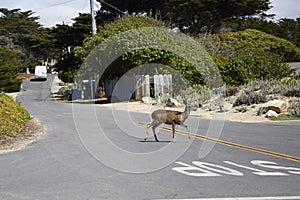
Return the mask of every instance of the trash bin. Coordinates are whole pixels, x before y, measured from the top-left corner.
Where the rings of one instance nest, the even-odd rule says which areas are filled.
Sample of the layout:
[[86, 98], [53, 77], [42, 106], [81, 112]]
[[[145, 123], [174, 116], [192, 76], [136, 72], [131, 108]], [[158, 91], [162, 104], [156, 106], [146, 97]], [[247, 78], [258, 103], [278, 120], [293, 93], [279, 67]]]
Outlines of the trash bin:
[[73, 89], [70, 91], [69, 100], [73, 100], [82, 99], [82, 91], [78, 89]]

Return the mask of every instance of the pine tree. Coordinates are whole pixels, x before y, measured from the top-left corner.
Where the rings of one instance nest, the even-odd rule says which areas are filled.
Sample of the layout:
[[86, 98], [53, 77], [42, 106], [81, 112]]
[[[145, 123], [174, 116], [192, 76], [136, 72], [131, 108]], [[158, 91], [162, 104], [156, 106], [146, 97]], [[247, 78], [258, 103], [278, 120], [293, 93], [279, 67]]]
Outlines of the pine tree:
[[20, 81], [17, 77], [17, 68], [13, 62], [13, 61], [16, 56], [14, 52], [5, 48], [1, 47], [0, 48], [0, 91], [9, 92], [16, 92], [20, 90]]

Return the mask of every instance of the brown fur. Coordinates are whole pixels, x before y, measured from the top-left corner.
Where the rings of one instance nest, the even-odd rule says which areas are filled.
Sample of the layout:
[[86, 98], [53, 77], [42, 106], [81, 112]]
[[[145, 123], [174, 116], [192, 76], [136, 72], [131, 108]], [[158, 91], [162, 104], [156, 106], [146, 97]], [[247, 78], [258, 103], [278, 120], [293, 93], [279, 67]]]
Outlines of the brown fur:
[[175, 129], [175, 125], [180, 125], [188, 129], [187, 125], [184, 124], [185, 121], [188, 117], [190, 113], [191, 108], [190, 106], [186, 106], [184, 112], [167, 110], [160, 109], [153, 112], [151, 116], [152, 118], [152, 122], [147, 126], [146, 133], [145, 141], [147, 140], [148, 136], [148, 130], [151, 126], [152, 127], [153, 133], [156, 141], [159, 142], [156, 135], [155, 130], [158, 126], [164, 123], [170, 125], [172, 125], [172, 140], [174, 143]]

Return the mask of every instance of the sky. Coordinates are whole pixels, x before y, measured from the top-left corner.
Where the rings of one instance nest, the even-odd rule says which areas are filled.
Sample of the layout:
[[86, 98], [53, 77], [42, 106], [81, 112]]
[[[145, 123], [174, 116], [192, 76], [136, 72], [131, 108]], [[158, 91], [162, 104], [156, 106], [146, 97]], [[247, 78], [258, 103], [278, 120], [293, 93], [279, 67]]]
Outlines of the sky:
[[[48, 27], [52, 27], [57, 24], [61, 24], [63, 23], [68, 24], [72, 24], [72, 19], [78, 16], [78, 13], [90, 13], [90, 0], [0, 0], [0, 8], [5, 8], [12, 9], [19, 8], [23, 11], [31, 10], [36, 13], [35, 15], [40, 17], [39, 21], [43, 26]], [[275, 20], [278, 20], [282, 18], [294, 18], [300, 17], [299, 0], [270, 0], [272, 8], [266, 13], [271, 14], [276, 14]], [[95, 5], [95, 10], [100, 8], [99, 4]]]

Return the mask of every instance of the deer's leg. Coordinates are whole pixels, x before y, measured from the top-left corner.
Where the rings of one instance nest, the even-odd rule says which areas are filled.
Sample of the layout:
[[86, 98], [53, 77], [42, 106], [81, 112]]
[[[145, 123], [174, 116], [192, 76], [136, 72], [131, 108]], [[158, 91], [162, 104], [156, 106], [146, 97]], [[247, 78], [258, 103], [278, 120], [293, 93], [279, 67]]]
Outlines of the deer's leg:
[[174, 140], [175, 134], [175, 125], [176, 125], [173, 121], [172, 126], [172, 142], [175, 142], [175, 138]]
[[188, 137], [190, 140], [191, 136], [190, 138], [190, 133], [187, 125], [183, 124], [181, 124], [182, 127], [183, 125], [184, 129], [185, 127], [188, 133]]
[[156, 135], [155, 130], [159, 125], [160, 124], [157, 124], [152, 127], [152, 128], [154, 136], [156, 142], [159, 142], [159, 140], [158, 140]]
[[153, 125], [151, 124], [149, 125], [147, 125], [146, 131], [146, 135], [144, 139], [145, 142], [148, 138], [148, 129]]

